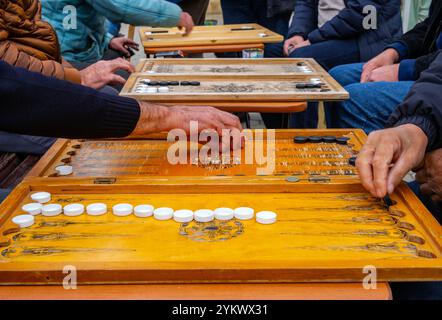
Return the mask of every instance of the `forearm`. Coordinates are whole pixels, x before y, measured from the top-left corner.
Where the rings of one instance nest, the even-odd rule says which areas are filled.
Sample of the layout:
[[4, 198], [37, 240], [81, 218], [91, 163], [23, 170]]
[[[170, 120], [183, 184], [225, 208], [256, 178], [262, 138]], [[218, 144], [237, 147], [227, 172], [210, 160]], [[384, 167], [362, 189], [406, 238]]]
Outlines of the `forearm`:
[[140, 102], [140, 116], [137, 124], [134, 130], [130, 135], [132, 137], [141, 136], [157, 132], [167, 131], [172, 129], [169, 124], [168, 120], [170, 119], [170, 109], [167, 107], [149, 103], [147, 102]]
[[102, 94], [92, 89], [47, 77], [21, 69], [12, 67], [0, 61], [0, 130], [24, 134], [70, 138], [85, 138], [124, 137], [132, 133], [140, 117], [140, 108], [136, 100]]
[[145, 25], [163, 27], [170, 27], [175, 26], [178, 24], [182, 10], [178, 5], [164, 0], [107, 0], [97, 1], [87, 0], [91, 6], [112, 21], [125, 23], [135, 25]]

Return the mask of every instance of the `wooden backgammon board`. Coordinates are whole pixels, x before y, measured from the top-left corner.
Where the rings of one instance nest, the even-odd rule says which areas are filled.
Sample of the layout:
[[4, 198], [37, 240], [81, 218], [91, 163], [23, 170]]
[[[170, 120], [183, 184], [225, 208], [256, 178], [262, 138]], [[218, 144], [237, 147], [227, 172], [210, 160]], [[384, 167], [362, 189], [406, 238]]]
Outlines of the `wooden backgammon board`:
[[200, 52], [237, 51], [248, 48], [259, 47], [267, 43], [278, 43], [284, 41], [284, 37], [272, 31], [257, 24], [239, 24], [237, 25], [203, 26], [196, 26], [190, 35], [185, 36], [184, 31], [177, 28], [157, 28], [145, 27], [140, 29], [140, 38], [146, 53], [147, 54], [165, 51], [179, 50], [195, 52], [195, 50]]
[[346, 100], [349, 96], [347, 91], [313, 60], [309, 59], [239, 59], [211, 60], [178, 59], [174, 60], [147, 60], [141, 61], [137, 68], [137, 72], [131, 75], [123, 89], [121, 95], [139, 100], [160, 103], [168, 105], [213, 106], [227, 111], [238, 112], [297, 112], [304, 111], [306, 107], [305, 101], [331, 101]]
[[[263, 179], [286, 183], [287, 178], [293, 176], [312, 181], [340, 182], [341, 181], [358, 183], [357, 171], [349, 163], [349, 159], [357, 154], [365, 139], [365, 134], [360, 130], [275, 130], [275, 144], [267, 146], [267, 131], [258, 130], [248, 131], [256, 143], [249, 145], [252, 150], [262, 140], [262, 153], [253, 151], [253, 162], [247, 161], [245, 154], [248, 148], [241, 149], [239, 155], [232, 152], [224, 162], [223, 156], [216, 158], [196, 161], [189, 156], [186, 164], [169, 164], [167, 157], [169, 148], [177, 143], [168, 141], [166, 135], [159, 134], [146, 139], [118, 140], [59, 140], [47, 153], [29, 174], [29, 176], [58, 178], [56, 168], [66, 164], [73, 167], [73, 177], [139, 178], [144, 177], [182, 177], [179, 179], [195, 177], [211, 181], [222, 180], [229, 177], [241, 180], [246, 178], [250, 181]], [[299, 144], [294, 141], [295, 136], [325, 136], [346, 137], [349, 141], [343, 145], [336, 143], [311, 143]], [[261, 173], [257, 170], [267, 168], [267, 150], [274, 150], [275, 158], [274, 171]]]
[[[371, 197], [360, 187], [353, 185], [336, 189], [333, 184], [323, 185], [315, 191], [306, 187], [307, 183], [284, 185], [263, 182], [259, 185], [227, 182], [188, 184], [177, 181], [140, 180], [124, 181], [111, 185], [96, 185], [87, 180], [66, 179], [55, 181], [36, 180], [21, 184], [0, 207], [2, 214], [0, 222], [0, 284], [60, 284], [65, 276], [63, 269], [66, 265], [75, 266], [79, 284], [168, 283], [231, 283], [362, 282], [366, 275], [364, 267], [375, 266], [378, 281], [442, 280], [442, 266], [441, 227], [406, 186], [402, 185], [392, 197], [394, 204], [388, 208], [382, 201]], [[226, 221], [178, 223], [172, 220], [160, 221], [153, 218], [139, 218], [134, 216], [118, 217], [110, 213], [113, 204], [125, 202], [135, 205], [149, 203], [156, 207], [167, 206], [177, 209], [189, 209], [248, 206], [260, 210], [272, 210], [278, 213], [278, 221], [271, 225], [261, 225], [254, 220], [240, 221], [235, 219]], [[21, 206], [31, 201], [30, 195], [37, 191], [46, 191], [52, 194], [51, 203], [63, 205], [78, 203], [85, 205], [98, 202], [107, 204], [109, 213], [99, 216], [82, 215], [75, 217], [59, 216], [55, 217], [35, 216], [35, 225], [21, 230], [11, 223], [11, 218], [22, 213]]]
[[[161, 134], [134, 140], [103, 140], [97, 141], [59, 140], [34, 169], [27, 178], [0, 206], [0, 284], [59, 284], [65, 276], [62, 269], [67, 265], [76, 266], [79, 284], [168, 283], [288, 283], [311, 282], [362, 282], [366, 275], [364, 267], [375, 266], [378, 281], [442, 280], [442, 228], [405, 184], [391, 196], [390, 205], [369, 195], [361, 186], [354, 170], [348, 163], [349, 158], [357, 154], [366, 138], [361, 130], [282, 130], [275, 133], [276, 172], [269, 175], [256, 175], [257, 163], [225, 165], [219, 163], [178, 165], [174, 167], [166, 163], [165, 155], [170, 145]], [[116, 203], [142, 204], [192, 210], [203, 209], [250, 207], [258, 211], [274, 211], [278, 216], [277, 222], [269, 225], [257, 223], [254, 219], [179, 223], [172, 220], [158, 221], [152, 217], [116, 216], [111, 211]], [[105, 203], [108, 212], [98, 217], [84, 214], [74, 217], [63, 215], [50, 217], [41, 215], [35, 216], [35, 225], [21, 229], [12, 223], [12, 218], [22, 213], [22, 205], [32, 202], [30, 195], [43, 191], [51, 193], [50, 205]], [[71, 176], [56, 176], [54, 168], [61, 164], [71, 164], [74, 170]], [[308, 137], [315, 142], [295, 143], [294, 137]], [[332, 136], [346, 140], [345, 144], [324, 141]]]

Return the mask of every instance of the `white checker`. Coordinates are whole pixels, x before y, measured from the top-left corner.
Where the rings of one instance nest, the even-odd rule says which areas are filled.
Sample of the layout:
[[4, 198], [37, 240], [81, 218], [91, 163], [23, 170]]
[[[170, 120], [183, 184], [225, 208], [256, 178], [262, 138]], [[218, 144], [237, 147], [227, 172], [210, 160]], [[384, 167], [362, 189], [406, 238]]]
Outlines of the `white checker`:
[[84, 205], [80, 204], [77, 204], [73, 203], [75, 204], [70, 204], [65, 206], [63, 210], [65, 216], [70, 216], [70, 217], [82, 215], [83, 214], [85, 210]]
[[49, 204], [42, 207], [42, 215], [45, 216], [50, 217], [57, 216], [61, 214], [63, 210], [62, 206], [59, 204]]
[[256, 220], [258, 223], [265, 224], [272, 224], [276, 222], [277, 218], [277, 214], [271, 211], [261, 211], [263, 212], [258, 212], [256, 215]]
[[26, 228], [32, 226], [35, 222], [35, 217], [32, 215], [17, 215], [19, 216], [15, 216], [12, 220], [13, 223], [17, 225], [21, 228]]
[[158, 88], [154, 87], [149, 87], [146, 92], [151, 94], [156, 93], [158, 92]]
[[185, 223], [190, 222], [193, 220], [194, 216], [194, 214], [192, 210], [188, 210], [182, 209], [184, 210], [178, 210], [173, 213], [173, 217], [176, 222]]
[[154, 218], [158, 220], [168, 220], [172, 219], [174, 211], [172, 208], [162, 207], [163, 208], [158, 208], [154, 210]]
[[51, 201], [51, 194], [47, 192], [38, 192], [31, 195], [31, 199], [39, 203], [46, 203], [50, 201]]
[[234, 218], [234, 210], [230, 208], [218, 208], [214, 210], [215, 216], [216, 219], [219, 220], [225, 221], [226, 220], [230, 220]]
[[240, 220], [249, 220], [253, 218], [254, 216], [254, 210], [253, 208], [243, 207], [239, 207], [234, 210], [234, 217]]
[[159, 93], [169, 93], [170, 90], [169, 87], [159, 87], [158, 90]]
[[42, 209], [43, 205], [40, 203], [30, 203], [22, 206], [22, 210], [31, 215], [37, 215], [41, 214]]
[[103, 203], [95, 203], [88, 205], [86, 209], [88, 215], [95, 216], [97, 216], [102, 215], [107, 213], [107, 205]]
[[194, 219], [198, 222], [209, 222], [214, 220], [215, 216], [215, 215], [214, 211], [207, 209], [201, 209], [194, 212]]
[[121, 203], [114, 206], [113, 207], [113, 214], [116, 216], [127, 216], [132, 214], [133, 212], [133, 206], [130, 204], [125, 203]]
[[134, 208], [134, 215], [141, 218], [149, 217], [153, 215], [154, 207], [151, 205], [139, 205]]
[[73, 167], [68, 165], [62, 165], [64, 166], [59, 166], [54, 169], [57, 171], [58, 175], [63, 176], [71, 175], [73, 172]]

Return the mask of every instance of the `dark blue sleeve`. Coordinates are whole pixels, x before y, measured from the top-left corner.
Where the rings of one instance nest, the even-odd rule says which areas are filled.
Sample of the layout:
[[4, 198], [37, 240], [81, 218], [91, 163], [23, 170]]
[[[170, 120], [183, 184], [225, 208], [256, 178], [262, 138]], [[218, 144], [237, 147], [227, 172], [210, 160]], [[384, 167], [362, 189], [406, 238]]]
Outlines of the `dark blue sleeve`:
[[70, 138], [85, 138], [124, 137], [129, 135], [134, 130], [140, 115], [140, 106], [135, 100], [103, 94], [93, 89], [48, 77], [19, 68], [14, 67], [0, 60], [0, 130], [16, 133], [43, 136]]
[[442, 100], [442, 52], [440, 52], [427, 70], [423, 72], [418, 80], [412, 88], [403, 103], [397, 108], [388, 121], [388, 126], [397, 126], [405, 124], [413, 124], [421, 128], [427, 136], [429, 141], [429, 151], [437, 149], [442, 147], [442, 104], [440, 103]]
[[399, 81], [413, 81], [417, 80], [416, 73], [416, 60], [414, 59], [405, 59], [400, 62], [399, 68], [399, 72], [398, 77]]
[[297, 0], [295, 7], [295, 12], [294, 17], [288, 32], [288, 38], [298, 35], [304, 37], [305, 40], [309, 34], [318, 27], [318, 0]]
[[363, 21], [366, 16], [363, 12], [364, 8], [369, 5], [373, 6], [377, 9], [378, 15], [381, 11], [382, 7], [377, 1], [359, 0], [348, 0], [345, 8], [339, 14], [329, 21], [325, 23], [322, 27], [311, 32], [308, 37], [311, 43], [315, 43], [333, 39], [342, 39], [349, 38], [366, 31], [363, 26]]

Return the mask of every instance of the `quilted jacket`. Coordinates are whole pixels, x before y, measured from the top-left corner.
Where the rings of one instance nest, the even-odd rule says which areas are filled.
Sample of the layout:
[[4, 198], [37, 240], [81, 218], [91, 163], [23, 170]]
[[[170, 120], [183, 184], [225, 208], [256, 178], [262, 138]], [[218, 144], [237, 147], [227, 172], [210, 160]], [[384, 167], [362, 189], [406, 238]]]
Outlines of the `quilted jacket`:
[[79, 71], [71, 67], [63, 66], [61, 53], [56, 33], [50, 24], [41, 20], [41, 6], [38, 0], [0, 0], [0, 59], [12, 65], [60, 79], [80, 83], [81, 79]]

